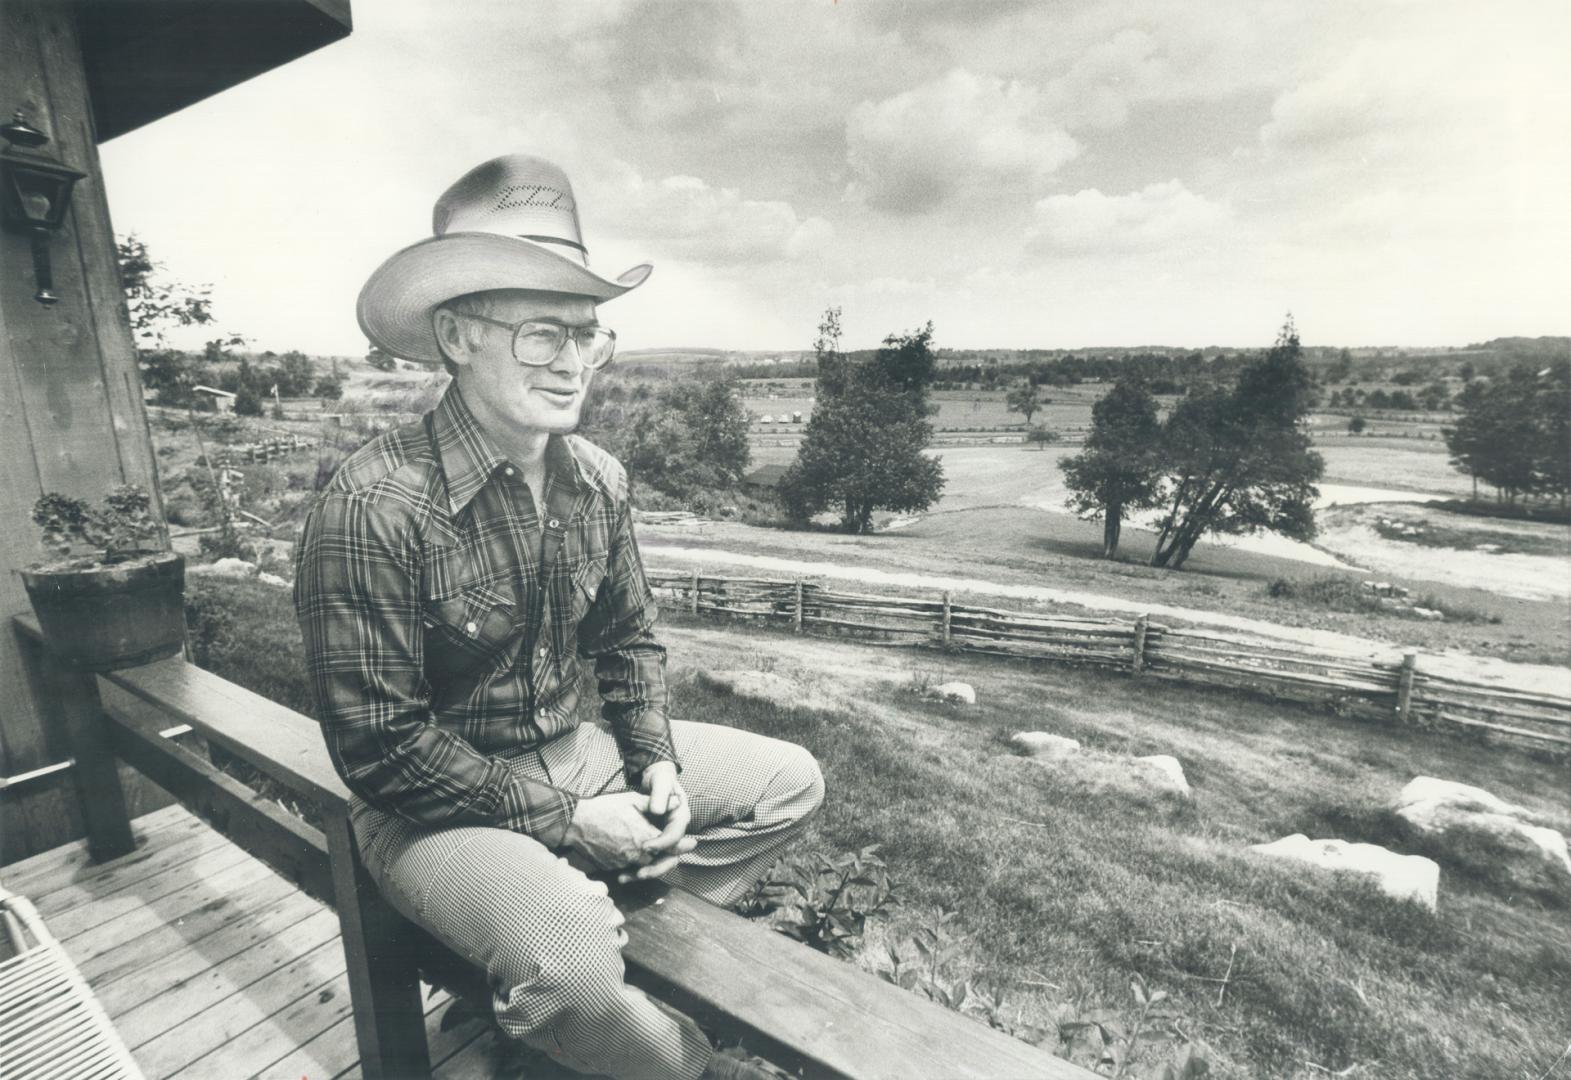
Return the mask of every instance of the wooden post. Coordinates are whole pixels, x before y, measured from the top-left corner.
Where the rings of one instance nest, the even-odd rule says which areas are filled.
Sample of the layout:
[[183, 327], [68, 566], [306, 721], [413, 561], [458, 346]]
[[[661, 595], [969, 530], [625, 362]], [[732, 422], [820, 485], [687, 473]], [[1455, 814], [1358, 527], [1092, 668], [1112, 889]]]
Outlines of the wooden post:
[[1416, 668], [1417, 649], [1405, 650], [1398, 676], [1396, 710], [1397, 720], [1402, 723], [1411, 723], [1411, 698]]
[[794, 617], [793, 624], [794, 632], [799, 634], [803, 632], [804, 622], [804, 585], [800, 578], [795, 581], [794, 592]]
[[1149, 614], [1143, 614], [1134, 621], [1133, 655], [1132, 660], [1132, 670], [1136, 673], [1142, 672], [1145, 667], [1145, 656], [1147, 636], [1149, 627]]
[[950, 647], [952, 640], [952, 613], [951, 594], [946, 590], [942, 595], [942, 643], [945, 648]]
[[29, 650], [36, 659], [46, 719], [66, 736], [75, 767], [71, 770], [86, 832], [90, 856], [96, 861], [115, 858], [137, 849], [117, 761], [111, 747], [95, 674], [65, 668], [54, 660], [47, 648], [36, 645]]
[[347, 812], [330, 812], [322, 826], [328, 842], [336, 908], [340, 921], [362, 1073], [369, 1080], [396, 1080], [401, 1077], [428, 1077], [431, 1071], [416, 962], [410, 950], [419, 936], [383, 899], [361, 863]]
[[690, 586], [690, 611], [695, 617], [699, 612], [699, 576], [697, 568], [692, 571]]

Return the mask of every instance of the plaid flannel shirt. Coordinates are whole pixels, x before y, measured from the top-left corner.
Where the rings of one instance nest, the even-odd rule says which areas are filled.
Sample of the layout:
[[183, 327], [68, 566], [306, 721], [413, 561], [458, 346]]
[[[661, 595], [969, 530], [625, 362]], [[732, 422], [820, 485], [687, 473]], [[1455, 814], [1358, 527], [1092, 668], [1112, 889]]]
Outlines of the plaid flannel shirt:
[[[375, 438], [346, 460], [308, 516], [297, 552], [295, 600], [323, 731], [334, 765], [350, 789], [371, 805], [424, 824], [489, 824], [521, 831], [557, 847], [577, 805], [573, 794], [514, 773], [504, 760], [575, 728], [581, 658], [593, 660], [605, 718], [621, 749], [629, 783], [636, 788], [649, 764], [676, 759], [666, 716], [665, 652], [651, 634], [657, 612], [633, 534], [626, 474], [616, 459], [576, 436], [552, 436], [548, 441], [545, 491], [538, 508], [527, 485], [480, 428], [455, 385], [423, 420]], [[535, 543], [542, 529], [562, 531], [558, 558], [540, 567]]]

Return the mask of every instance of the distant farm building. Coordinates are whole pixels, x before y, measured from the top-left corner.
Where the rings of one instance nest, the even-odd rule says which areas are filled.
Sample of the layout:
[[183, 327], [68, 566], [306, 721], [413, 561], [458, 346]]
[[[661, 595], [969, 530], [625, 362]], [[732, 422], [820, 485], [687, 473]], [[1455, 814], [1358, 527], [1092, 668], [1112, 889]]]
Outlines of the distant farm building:
[[219, 389], [201, 385], [192, 387], [193, 394], [199, 394], [209, 397], [213, 405], [215, 411], [222, 413], [233, 413], [236, 394]]
[[745, 474], [742, 479], [743, 490], [755, 495], [770, 495], [777, 489], [781, 479], [789, 467], [783, 464], [768, 464], [757, 467]]

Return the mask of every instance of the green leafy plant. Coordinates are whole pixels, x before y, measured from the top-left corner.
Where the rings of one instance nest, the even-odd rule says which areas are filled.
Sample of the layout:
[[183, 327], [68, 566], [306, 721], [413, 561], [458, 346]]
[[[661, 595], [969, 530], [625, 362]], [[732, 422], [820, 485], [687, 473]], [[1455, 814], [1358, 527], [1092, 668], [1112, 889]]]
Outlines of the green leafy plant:
[[970, 940], [953, 929], [956, 912], [940, 911], [903, 941], [885, 943], [889, 966], [876, 971], [880, 978], [953, 1010], [972, 1016], [994, 1028], [1034, 1043], [1044, 1041], [1048, 1035], [1047, 1031], [1007, 1019], [1004, 1008], [1006, 989], [985, 979], [962, 978], [957, 973], [958, 962], [971, 953]]
[[[1167, 991], [1149, 989], [1143, 977], [1137, 973], [1132, 976], [1130, 987], [1136, 1005], [1132, 1021], [1115, 1009], [1096, 1009], [1059, 1022], [1059, 1036], [1070, 1058], [1097, 1068], [1110, 1068], [1113, 1079], [1124, 1077], [1137, 1052], [1184, 1040], [1184, 1036], [1176, 1025], [1182, 1016], [1168, 1002]], [[1159, 1063], [1149, 1075], [1151, 1080], [1192, 1080], [1209, 1075], [1209, 1065], [1202, 1050], [1187, 1040], [1173, 1059]]]
[[779, 860], [739, 906], [742, 913], [751, 916], [768, 915], [769, 926], [826, 954], [845, 959], [852, 955], [862, 940], [868, 918], [884, 912], [895, 899], [885, 863], [877, 856], [878, 844], [832, 857], [818, 852]]
[[[42, 530], [44, 543], [66, 560], [77, 554], [84, 563], [114, 563], [159, 550], [160, 526], [151, 514], [149, 494], [140, 485], [116, 485], [104, 499], [102, 509], [93, 509], [84, 501], [54, 492], [46, 492], [33, 504], [32, 519]], [[89, 549], [93, 554], [83, 554], [82, 548]]]

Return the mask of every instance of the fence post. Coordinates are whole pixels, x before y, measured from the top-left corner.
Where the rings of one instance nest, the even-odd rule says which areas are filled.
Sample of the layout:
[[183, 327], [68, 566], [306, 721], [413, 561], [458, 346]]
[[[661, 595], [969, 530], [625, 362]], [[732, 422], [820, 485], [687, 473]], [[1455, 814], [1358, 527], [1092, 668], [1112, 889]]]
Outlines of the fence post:
[[1149, 626], [1149, 614], [1143, 614], [1134, 621], [1134, 631], [1132, 665], [1132, 670], [1136, 673], [1142, 672], [1145, 667], [1145, 657], [1147, 637]]
[[697, 568], [692, 571], [690, 585], [690, 611], [694, 616], [698, 615], [699, 595], [699, 576]]
[[799, 634], [803, 632], [804, 620], [804, 586], [802, 581], [799, 577], [795, 582], [794, 591], [794, 615], [793, 624], [794, 632]]
[[1396, 711], [1398, 721], [1402, 723], [1411, 723], [1411, 699], [1416, 668], [1417, 649], [1408, 649], [1404, 653], [1398, 676]]
[[942, 596], [943, 607], [942, 612], [942, 645], [947, 648], [951, 645], [952, 635], [952, 613], [951, 594], [946, 590]]

